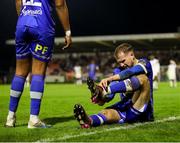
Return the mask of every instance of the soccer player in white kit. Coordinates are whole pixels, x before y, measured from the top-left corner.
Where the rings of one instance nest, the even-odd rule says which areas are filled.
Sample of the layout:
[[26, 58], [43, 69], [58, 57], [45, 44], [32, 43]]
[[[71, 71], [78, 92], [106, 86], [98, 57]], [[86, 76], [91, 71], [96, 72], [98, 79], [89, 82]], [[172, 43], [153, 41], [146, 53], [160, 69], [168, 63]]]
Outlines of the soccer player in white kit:
[[174, 60], [170, 60], [169, 62], [170, 62], [168, 66], [167, 74], [169, 81], [170, 87], [176, 87], [177, 86], [176, 79], [176, 64]]
[[157, 59], [153, 56], [151, 56], [150, 62], [152, 67], [153, 75], [153, 89], [158, 89], [158, 85], [160, 74], [160, 64], [158, 59]]
[[75, 76], [74, 74], [76, 80], [76, 84], [79, 85], [83, 84], [82, 83], [82, 70], [81, 66], [77, 63], [74, 67], [74, 72]]

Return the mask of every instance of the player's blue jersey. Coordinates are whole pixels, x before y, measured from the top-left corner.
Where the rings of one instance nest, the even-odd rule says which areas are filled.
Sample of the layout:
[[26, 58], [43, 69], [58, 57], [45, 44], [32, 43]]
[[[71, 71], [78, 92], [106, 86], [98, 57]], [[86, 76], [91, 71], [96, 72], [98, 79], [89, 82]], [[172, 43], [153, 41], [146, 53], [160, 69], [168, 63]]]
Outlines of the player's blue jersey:
[[54, 0], [22, 0], [22, 5], [20, 15], [18, 19], [17, 26], [23, 26], [34, 27], [38, 27], [40, 29], [45, 29], [50, 32], [54, 32], [55, 30], [54, 31], [55, 24], [52, 15], [52, 10], [54, 6]]

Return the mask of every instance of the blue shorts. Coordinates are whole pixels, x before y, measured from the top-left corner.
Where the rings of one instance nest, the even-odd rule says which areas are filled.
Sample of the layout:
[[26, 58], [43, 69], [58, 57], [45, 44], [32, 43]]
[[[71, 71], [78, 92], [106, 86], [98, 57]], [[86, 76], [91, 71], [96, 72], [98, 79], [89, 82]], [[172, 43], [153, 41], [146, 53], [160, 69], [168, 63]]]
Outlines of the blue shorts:
[[138, 122], [142, 121], [142, 115], [145, 111], [146, 113], [147, 105], [144, 105], [144, 107], [143, 112], [141, 112], [137, 110], [134, 108], [133, 107], [131, 99], [130, 99], [125, 102], [118, 102], [115, 104], [109, 107], [106, 108], [109, 109], [115, 109], [119, 114], [121, 118], [122, 119], [118, 122], [121, 123], [125, 123], [123, 122], [131, 123]]
[[27, 58], [32, 55], [35, 58], [39, 60], [44, 62], [48, 62], [51, 58], [54, 44], [54, 36], [55, 36], [54, 32], [50, 32], [46, 30], [34, 27], [21, 26], [17, 26], [16, 29], [16, 34], [15, 32], [16, 38], [15, 37], [16, 43], [16, 58], [19, 59], [23, 59]]
[[117, 110], [121, 118], [119, 121], [119, 123], [123, 123], [127, 122], [128, 123], [133, 123], [141, 121], [140, 120], [141, 114], [142, 113], [132, 107], [129, 108], [129, 109], [123, 112]]

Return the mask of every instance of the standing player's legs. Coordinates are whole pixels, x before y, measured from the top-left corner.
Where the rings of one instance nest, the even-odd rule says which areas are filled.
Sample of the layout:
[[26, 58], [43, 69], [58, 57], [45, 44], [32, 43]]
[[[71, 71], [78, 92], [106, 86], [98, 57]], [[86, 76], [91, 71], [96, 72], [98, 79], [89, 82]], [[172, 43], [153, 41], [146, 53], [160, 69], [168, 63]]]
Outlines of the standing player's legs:
[[11, 84], [10, 97], [9, 108], [9, 112], [7, 118], [6, 126], [9, 127], [13, 127], [15, 126], [16, 118], [15, 114], [18, 107], [18, 105], [22, 92], [23, 92], [25, 80], [27, 75], [28, 75], [30, 67], [30, 59], [28, 58], [24, 59], [17, 59], [16, 62], [16, 72], [13, 79]]

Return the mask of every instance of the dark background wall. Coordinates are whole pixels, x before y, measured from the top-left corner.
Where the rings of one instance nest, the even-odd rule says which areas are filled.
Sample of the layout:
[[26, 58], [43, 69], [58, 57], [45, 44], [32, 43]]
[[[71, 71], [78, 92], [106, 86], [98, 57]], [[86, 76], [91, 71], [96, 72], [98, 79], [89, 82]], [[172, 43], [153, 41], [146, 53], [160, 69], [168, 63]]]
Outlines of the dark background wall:
[[[72, 27], [73, 35], [96, 35], [119, 34], [153, 33], [164, 32], [176, 32], [177, 28], [180, 24], [179, 7], [178, 3], [173, 1], [149, 0], [89, 0], [67, 0], [70, 14], [71, 25]], [[0, 0], [0, 33], [1, 39], [12, 38], [14, 37], [15, 26], [17, 18], [15, 7], [15, 0]], [[61, 36], [62, 34], [61, 26], [59, 26], [59, 22], [56, 17], [57, 29], [57, 36]]]
[[[73, 36], [92, 35], [101, 35], [124, 34], [152, 33], [157, 33], [176, 32], [177, 28], [180, 24], [180, 20], [179, 7], [178, 2], [171, 1], [151, 0], [67, 0], [70, 16], [71, 25]], [[15, 0], [0, 0], [0, 68], [8, 68], [9, 66], [15, 58], [15, 48], [5, 45], [5, 40], [7, 39], [14, 38], [15, 27], [17, 19], [17, 16], [15, 8]], [[55, 17], [57, 23], [56, 30], [56, 36], [63, 36], [63, 31], [56, 16]]]

